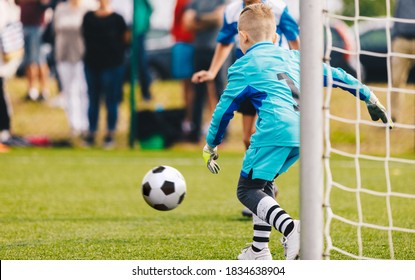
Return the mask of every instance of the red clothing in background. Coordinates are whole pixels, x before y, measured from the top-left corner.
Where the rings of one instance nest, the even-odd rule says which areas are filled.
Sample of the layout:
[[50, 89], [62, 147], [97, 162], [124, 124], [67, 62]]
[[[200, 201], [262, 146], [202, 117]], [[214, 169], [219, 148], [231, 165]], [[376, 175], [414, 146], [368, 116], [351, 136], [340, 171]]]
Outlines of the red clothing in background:
[[172, 34], [177, 42], [184, 42], [189, 43], [193, 42], [194, 36], [193, 32], [185, 30], [183, 27], [182, 20], [183, 15], [186, 7], [190, 1], [191, 0], [177, 0], [175, 9], [174, 14], [174, 20], [172, 30]]
[[21, 21], [24, 26], [43, 26], [45, 23], [45, 8], [41, 6], [38, 2], [21, 2], [17, 5], [19, 5], [21, 9]]

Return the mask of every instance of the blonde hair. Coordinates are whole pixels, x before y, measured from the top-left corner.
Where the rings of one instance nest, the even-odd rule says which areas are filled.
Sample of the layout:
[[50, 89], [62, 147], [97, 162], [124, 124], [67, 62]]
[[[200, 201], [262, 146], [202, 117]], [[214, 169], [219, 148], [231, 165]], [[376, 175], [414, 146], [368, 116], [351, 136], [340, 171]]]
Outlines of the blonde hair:
[[261, 3], [261, 0], [244, 0], [244, 2], [246, 6], [254, 4]]
[[254, 42], [258, 42], [271, 39], [275, 36], [276, 30], [276, 24], [275, 17], [270, 6], [262, 3], [247, 5], [242, 11], [239, 18], [238, 25], [238, 30], [246, 32], [251, 38]]

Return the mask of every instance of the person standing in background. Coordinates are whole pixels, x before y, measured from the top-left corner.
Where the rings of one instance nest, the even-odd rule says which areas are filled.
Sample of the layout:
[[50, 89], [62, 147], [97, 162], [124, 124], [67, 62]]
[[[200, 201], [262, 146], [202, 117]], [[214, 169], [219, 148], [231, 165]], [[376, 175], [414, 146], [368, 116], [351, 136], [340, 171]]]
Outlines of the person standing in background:
[[88, 129], [88, 119], [87, 115], [88, 109], [88, 104], [87, 87], [85, 79], [84, 64], [82, 59], [85, 51], [81, 30], [83, 18], [88, 9], [82, 5], [83, 0], [69, 0], [66, 2], [62, 2], [58, 4], [55, 11], [53, 24], [55, 37], [55, 58], [57, 70], [61, 81], [65, 107], [72, 134], [72, 136], [79, 136], [86, 133]]
[[111, 9], [122, 16], [128, 27], [130, 29], [132, 28], [133, 20], [133, 14], [134, 0], [117, 0], [115, 1], [111, 1], [110, 4]]
[[[415, 55], [415, 23], [411, 23], [399, 21], [395, 21], [392, 30], [392, 52], [408, 55]], [[410, 70], [415, 64], [415, 59], [408, 58], [406, 57], [392, 56], [391, 64], [392, 72], [392, 86], [395, 88], [404, 88], [407, 82]], [[398, 19], [406, 19], [415, 20], [415, 0], [398, 0], [395, 9], [394, 17]], [[403, 110], [402, 106], [405, 95], [403, 93], [393, 92], [391, 97], [392, 119], [397, 122], [401, 121], [401, 113]]]
[[[184, 27], [188, 30], [195, 32], [194, 46], [195, 50], [194, 57], [194, 70], [199, 71], [208, 68], [215, 52], [216, 42], [216, 37], [222, 24], [223, 14], [225, 6], [225, 0], [192, 0], [185, 11], [183, 18]], [[195, 91], [193, 105], [193, 111], [192, 118], [193, 126], [189, 138], [190, 142], [199, 143], [202, 133], [203, 114], [206, 97], [208, 100], [210, 110], [212, 113], [224, 88], [226, 77], [222, 71], [217, 71], [219, 72], [214, 79], [205, 83], [199, 83], [195, 85]]]
[[[49, 68], [50, 76], [55, 78], [57, 85], [58, 95], [48, 100], [49, 105], [53, 107], [59, 107], [64, 108], [64, 97], [61, 95], [62, 91], [62, 86], [58, 71], [56, 68], [55, 51], [55, 40], [54, 23], [53, 18], [46, 24], [45, 29], [42, 36], [42, 43], [49, 45], [51, 49], [47, 56], [47, 60]], [[51, 0], [49, 7], [52, 14], [54, 15], [58, 4], [62, 2], [66, 2], [66, 0]]]
[[109, 148], [113, 147], [117, 121], [119, 104], [122, 98], [122, 89], [124, 73], [124, 66], [123, 68], [126, 47], [129, 37], [127, 26], [122, 16], [114, 12], [110, 6], [110, 0], [99, 0], [99, 8], [95, 11], [91, 11], [86, 13], [83, 19], [82, 28], [82, 32], [85, 45], [85, 53], [84, 57], [85, 71], [88, 89], [89, 104], [88, 111], [89, 131], [85, 139], [85, 145], [90, 146], [94, 145], [98, 126], [100, 104], [101, 96], [105, 97], [105, 103], [107, 111], [107, 130], [104, 139], [104, 147]]
[[174, 12], [173, 26], [171, 32], [175, 40], [175, 43], [172, 49], [172, 72], [173, 78], [181, 80], [183, 92], [185, 108], [185, 115], [182, 124], [182, 132], [185, 139], [191, 131], [192, 127], [192, 104], [194, 96], [194, 87], [190, 79], [193, 73], [194, 49], [193, 43], [194, 39], [194, 33], [184, 28], [183, 17], [186, 7], [190, 2], [190, 0], [177, 0]]
[[[16, 3], [21, 7], [21, 20], [24, 26], [25, 42], [25, 54], [24, 63], [28, 85], [27, 100], [40, 101], [46, 99], [49, 95], [49, 69], [46, 60], [46, 55], [43, 53], [41, 48], [42, 44], [42, 36], [46, 26], [45, 17], [45, 12], [50, 4], [50, 0], [16, 0]], [[37, 86], [37, 82], [39, 83], [40, 91]]]
[[[0, 152], [7, 152], [10, 146], [20, 145], [21, 143], [17, 137], [12, 136], [11, 129], [11, 105], [7, 97], [6, 88], [5, 84], [7, 79], [15, 74], [18, 67], [22, 61], [24, 44], [23, 33], [19, 16], [19, 9], [12, 0], [0, 0], [0, 83]], [[5, 45], [8, 45], [9, 49], [5, 51]], [[17, 24], [17, 29], [15, 29], [14, 24]]]

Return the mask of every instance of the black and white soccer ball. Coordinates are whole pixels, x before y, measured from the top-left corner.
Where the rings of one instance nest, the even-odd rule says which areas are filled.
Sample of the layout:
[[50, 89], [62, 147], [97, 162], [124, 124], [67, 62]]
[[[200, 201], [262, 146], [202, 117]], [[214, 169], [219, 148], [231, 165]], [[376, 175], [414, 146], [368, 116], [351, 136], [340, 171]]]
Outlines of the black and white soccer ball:
[[182, 174], [175, 168], [168, 166], [158, 166], [147, 172], [142, 181], [142, 195], [147, 204], [157, 210], [166, 211], [174, 209], [182, 203], [186, 193], [186, 183]]

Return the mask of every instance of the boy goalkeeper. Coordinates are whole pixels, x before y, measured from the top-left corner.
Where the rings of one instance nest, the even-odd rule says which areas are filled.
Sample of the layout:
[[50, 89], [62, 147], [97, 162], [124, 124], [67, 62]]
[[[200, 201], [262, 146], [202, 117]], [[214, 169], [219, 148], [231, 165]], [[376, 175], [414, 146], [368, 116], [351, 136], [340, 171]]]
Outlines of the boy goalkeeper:
[[[219, 172], [217, 146], [221, 143], [225, 130], [235, 111], [244, 100], [249, 99], [254, 106], [258, 114], [255, 133], [251, 136], [251, 143], [245, 154], [237, 188], [238, 199], [254, 213], [254, 235], [252, 245], [243, 249], [237, 259], [272, 259], [268, 244], [272, 226], [283, 234], [282, 242], [286, 259], [292, 260], [298, 258], [300, 249], [300, 221], [294, 220], [278, 203], [274, 198], [273, 181], [280, 174], [286, 171], [299, 157], [300, 111], [298, 102], [300, 83], [300, 52], [287, 50], [274, 45], [276, 39], [275, 28], [275, 19], [269, 6], [262, 4], [255, 4], [246, 7], [241, 13], [238, 23], [238, 29], [241, 49], [245, 55], [235, 62], [228, 70], [228, 84], [214, 112], [206, 139], [207, 143], [203, 150], [203, 157], [209, 170], [215, 174]], [[387, 115], [386, 111], [369, 88], [339, 68], [330, 68], [324, 64], [324, 83], [327, 84], [327, 72], [331, 70], [333, 79], [340, 82], [336, 86], [357, 96], [366, 103], [372, 120], [380, 119], [392, 128], [393, 124]]]

